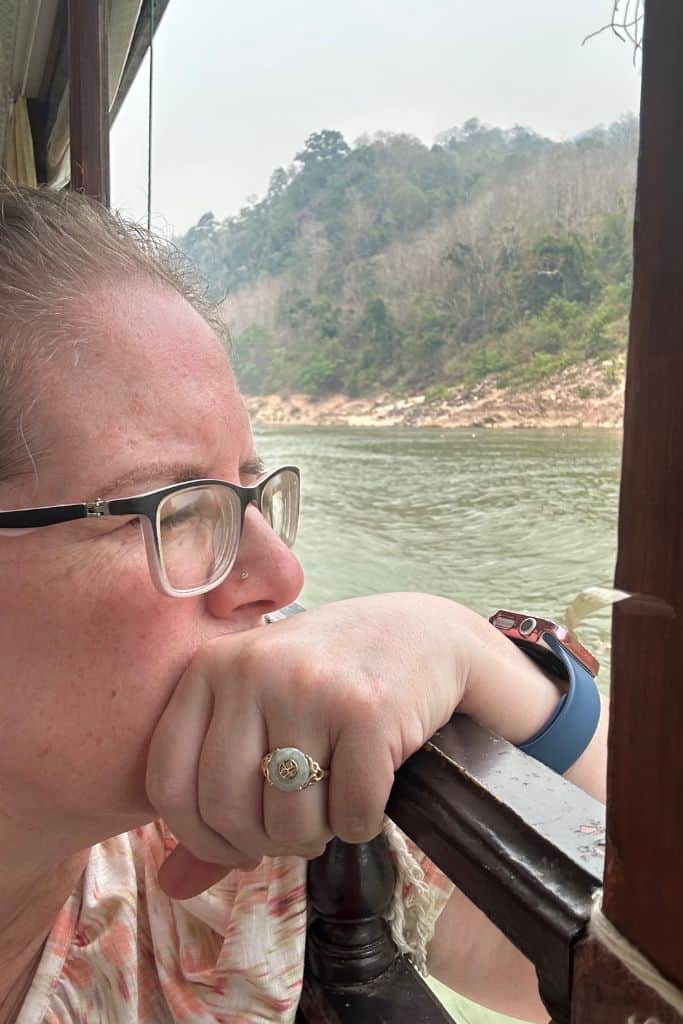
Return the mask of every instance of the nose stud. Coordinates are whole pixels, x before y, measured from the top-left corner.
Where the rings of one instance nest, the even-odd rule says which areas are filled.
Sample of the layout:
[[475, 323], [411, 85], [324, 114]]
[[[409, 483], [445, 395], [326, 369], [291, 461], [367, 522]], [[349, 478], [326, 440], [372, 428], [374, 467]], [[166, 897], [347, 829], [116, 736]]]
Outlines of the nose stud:
[[243, 569], [240, 573], [240, 580], [244, 580], [248, 579], [249, 575], [248, 571], [244, 570]]

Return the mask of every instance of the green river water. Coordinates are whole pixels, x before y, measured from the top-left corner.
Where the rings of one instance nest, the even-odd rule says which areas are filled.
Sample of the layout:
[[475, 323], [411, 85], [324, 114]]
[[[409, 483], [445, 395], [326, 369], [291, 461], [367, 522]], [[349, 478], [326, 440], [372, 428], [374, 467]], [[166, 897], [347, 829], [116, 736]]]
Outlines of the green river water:
[[[301, 602], [308, 607], [351, 596], [391, 590], [421, 590], [449, 596], [487, 615], [501, 606], [560, 618], [576, 594], [587, 586], [610, 586], [614, 570], [620, 461], [620, 435], [606, 431], [350, 428], [259, 428], [255, 429], [258, 450], [268, 466], [289, 462], [300, 465], [302, 476], [302, 516], [296, 549], [307, 574]], [[610, 613], [606, 610], [581, 626], [580, 638], [601, 662], [600, 683], [605, 690], [609, 679]], [[492, 1024], [506, 1019], [445, 997], [460, 1024]]]

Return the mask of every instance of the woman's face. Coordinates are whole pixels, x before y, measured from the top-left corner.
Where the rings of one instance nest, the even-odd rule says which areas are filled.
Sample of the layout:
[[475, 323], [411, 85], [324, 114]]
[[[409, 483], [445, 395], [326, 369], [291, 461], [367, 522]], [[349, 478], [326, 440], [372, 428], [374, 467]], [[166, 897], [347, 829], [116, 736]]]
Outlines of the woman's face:
[[[152, 813], [143, 789], [149, 737], [177, 681], [198, 647], [219, 635], [260, 625], [263, 614], [296, 599], [302, 584], [302, 569], [293, 554], [279, 541], [256, 510], [249, 507], [236, 566], [221, 587], [199, 598], [174, 599], [157, 592], [150, 578], [140, 528], [115, 519], [62, 524], [15, 537], [0, 537], [0, 826], [63, 830], [74, 837], [75, 848], [149, 820]], [[212, 331], [184, 299], [151, 283], [133, 282], [92, 296], [89, 317], [99, 328], [49, 364], [25, 413], [22, 428], [33, 441], [35, 472], [0, 486], [0, 508], [60, 504], [136, 494], [183, 478], [210, 477], [249, 483], [255, 472], [241, 470], [255, 454], [248, 418], [227, 360]]]

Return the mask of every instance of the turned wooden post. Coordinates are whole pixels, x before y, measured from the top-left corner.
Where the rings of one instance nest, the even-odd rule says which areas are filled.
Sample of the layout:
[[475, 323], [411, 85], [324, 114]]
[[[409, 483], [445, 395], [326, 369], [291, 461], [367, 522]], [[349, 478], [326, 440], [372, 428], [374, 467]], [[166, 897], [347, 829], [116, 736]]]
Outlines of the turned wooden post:
[[394, 888], [395, 872], [385, 837], [381, 835], [370, 842], [352, 845], [333, 838], [322, 857], [310, 862], [308, 872], [308, 891], [315, 918], [309, 930], [307, 948], [307, 966], [315, 977], [323, 982], [341, 985], [372, 980], [382, 974], [394, 961], [398, 955], [387, 924], [383, 917], [390, 905]]

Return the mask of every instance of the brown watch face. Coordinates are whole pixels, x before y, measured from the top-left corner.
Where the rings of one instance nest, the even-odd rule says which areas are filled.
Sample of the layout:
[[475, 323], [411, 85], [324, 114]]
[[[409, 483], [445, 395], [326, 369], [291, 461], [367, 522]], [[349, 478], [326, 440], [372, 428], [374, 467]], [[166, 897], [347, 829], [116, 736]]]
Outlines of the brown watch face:
[[598, 675], [599, 663], [595, 658], [577, 639], [568, 629], [553, 621], [521, 613], [499, 610], [488, 621], [512, 640], [519, 640], [550, 649], [543, 638], [544, 634], [549, 633], [556, 637], [559, 643], [581, 663], [594, 678]]

